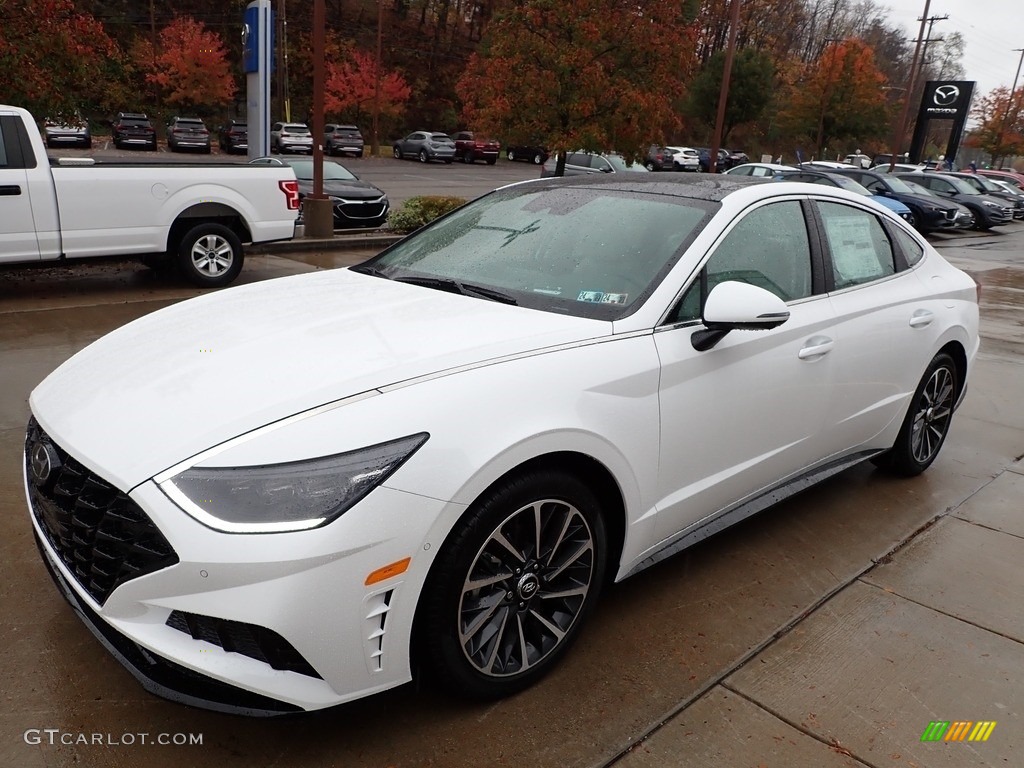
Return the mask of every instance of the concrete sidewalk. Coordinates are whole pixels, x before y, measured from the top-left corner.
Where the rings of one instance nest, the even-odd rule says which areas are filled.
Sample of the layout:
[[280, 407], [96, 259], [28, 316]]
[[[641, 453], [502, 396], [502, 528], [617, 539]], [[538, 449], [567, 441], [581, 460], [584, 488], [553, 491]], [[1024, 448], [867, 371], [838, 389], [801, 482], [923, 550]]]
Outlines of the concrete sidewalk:
[[[1024, 462], [1018, 461], [949, 513], [941, 517], [824, 602], [694, 702], [669, 718], [615, 764], [619, 766], [769, 766], [788, 767], [1021, 765], [1021, 727], [1024, 720], [1024, 614], [1020, 593], [1024, 580]], [[926, 728], [933, 722], [996, 722], [987, 741], [969, 741], [974, 724], [962, 734], [963, 741], [921, 741]]]

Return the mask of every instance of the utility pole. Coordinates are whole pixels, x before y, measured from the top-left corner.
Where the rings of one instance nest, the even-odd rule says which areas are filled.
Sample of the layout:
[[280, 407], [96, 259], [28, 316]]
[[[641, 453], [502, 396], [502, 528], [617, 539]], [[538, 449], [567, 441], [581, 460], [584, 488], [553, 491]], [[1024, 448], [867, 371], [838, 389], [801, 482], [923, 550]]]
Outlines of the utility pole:
[[379, 153], [379, 124], [382, 66], [382, 38], [383, 16], [383, 0], [377, 0], [378, 17], [377, 22], [377, 46], [376, 50], [375, 83], [372, 122], [372, 132], [371, 153], [373, 157], [377, 157]]
[[893, 171], [905, 134], [910, 102], [912, 97], [916, 77], [916, 73], [927, 20], [930, 7], [931, 0], [925, 0], [925, 5], [914, 55], [912, 61], [910, 75], [905, 98], [897, 128], [893, 137], [891, 158], [889, 171]]
[[724, 64], [715, 128], [708, 160], [708, 173], [717, 173], [718, 152], [720, 148], [730, 85], [731, 74], [738, 32], [741, 0], [731, 0], [730, 29], [726, 57]]
[[938, 21], [948, 20], [949, 16], [947, 14], [943, 16], [933, 16], [928, 18], [928, 32], [926, 37], [924, 38], [921, 59], [921, 70], [923, 71], [927, 63], [927, 56], [928, 46], [930, 42], [942, 42], [945, 38], [932, 38], [934, 24]]
[[[1001, 149], [1001, 144], [1009, 116], [1014, 100], [1014, 96], [1024, 59], [1024, 48], [1020, 49], [1014, 49], [1014, 52], [1020, 52], [1021, 55], [1010, 92], [1005, 113], [1001, 122], [995, 149]], [[1014, 113], [1014, 122], [1019, 115], [1019, 107]], [[1000, 155], [1000, 168], [1003, 168], [1003, 155]]]

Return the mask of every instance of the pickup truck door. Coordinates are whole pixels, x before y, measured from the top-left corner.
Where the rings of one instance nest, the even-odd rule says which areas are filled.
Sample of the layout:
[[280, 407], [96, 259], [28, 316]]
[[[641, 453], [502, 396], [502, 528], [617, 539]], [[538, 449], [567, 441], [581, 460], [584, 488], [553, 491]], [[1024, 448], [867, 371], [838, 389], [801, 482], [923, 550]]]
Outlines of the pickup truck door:
[[17, 113], [0, 111], [0, 262], [19, 262], [40, 260], [40, 254], [33, 213], [28, 165], [35, 165], [35, 160], [22, 123], [22, 118]]

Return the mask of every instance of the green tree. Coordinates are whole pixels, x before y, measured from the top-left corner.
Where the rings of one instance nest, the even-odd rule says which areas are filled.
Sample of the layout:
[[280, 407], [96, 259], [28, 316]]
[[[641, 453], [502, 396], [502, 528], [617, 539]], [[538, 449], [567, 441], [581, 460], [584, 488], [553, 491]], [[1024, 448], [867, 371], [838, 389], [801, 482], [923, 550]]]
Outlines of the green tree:
[[474, 130], [503, 137], [506, 141], [541, 144], [561, 153], [556, 174], [564, 170], [565, 151], [581, 149], [595, 151], [614, 149], [636, 158], [680, 123], [671, 106], [682, 95], [687, 73], [692, 70], [692, 34], [682, 15], [685, 7], [676, 0], [649, 0], [641, 4], [624, 0], [524, 0], [508, 7], [491, 21], [482, 49], [472, 56], [456, 88], [463, 102], [463, 120]]
[[[744, 49], [737, 52], [733, 64], [723, 130], [722, 141], [726, 143], [730, 132], [737, 126], [760, 119], [770, 102], [774, 91], [775, 67], [771, 58], [767, 53], [751, 49]], [[715, 126], [726, 52], [715, 53], [691, 85], [685, 108], [686, 114], [710, 126]]]

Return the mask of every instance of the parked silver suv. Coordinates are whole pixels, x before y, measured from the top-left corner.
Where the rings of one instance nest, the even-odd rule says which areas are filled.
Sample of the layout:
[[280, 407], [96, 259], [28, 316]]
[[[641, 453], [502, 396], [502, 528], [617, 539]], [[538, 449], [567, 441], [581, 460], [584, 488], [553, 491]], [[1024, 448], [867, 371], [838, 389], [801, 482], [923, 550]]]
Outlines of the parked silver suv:
[[[647, 168], [641, 163], [628, 163], [619, 153], [601, 153], [597, 154], [578, 151], [567, 154], [564, 176], [600, 173], [631, 172], [648, 172]], [[558, 155], [549, 156], [542, 169], [541, 177], [554, 177]]]

